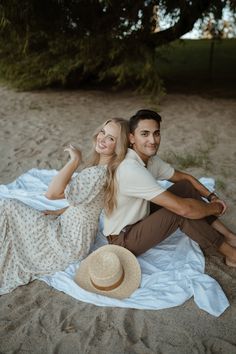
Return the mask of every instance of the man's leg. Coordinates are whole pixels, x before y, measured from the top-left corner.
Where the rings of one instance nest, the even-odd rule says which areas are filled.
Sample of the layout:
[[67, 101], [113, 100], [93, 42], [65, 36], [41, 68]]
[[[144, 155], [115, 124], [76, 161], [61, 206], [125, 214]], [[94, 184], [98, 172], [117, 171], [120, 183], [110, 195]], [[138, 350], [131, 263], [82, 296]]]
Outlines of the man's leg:
[[210, 226], [205, 219], [196, 220], [186, 219], [163, 208], [161, 208], [147, 217], [143, 220], [131, 226], [128, 226], [126, 231], [121, 232], [119, 236], [112, 240], [112, 244], [117, 244], [127, 248], [136, 255], [142, 254], [149, 249], [155, 246], [172, 234], [175, 231], [179, 228], [192, 239], [195, 241], [204, 249], [213, 247], [218, 249], [224, 241], [224, 237]]
[[[161, 242], [179, 228], [188, 236], [199, 244], [204, 249], [213, 247], [226, 256], [226, 263], [232, 266], [236, 266], [236, 249], [224, 241], [224, 233], [230, 231], [214, 216], [196, 220], [186, 219], [159, 206], [153, 206], [157, 208], [148, 217], [134, 225], [128, 226], [126, 231], [122, 232], [111, 241], [113, 243], [127, 248], [136, 255], [143, 253]], [[202, 200], [200, 195], [188, 181], [181, 181], [170, 187], [170, 191], [182, 197], [188, 197]], [[227, 236], [225, 241], [228, 241]]]
[[[193, 186], [189, 181], [185, 180], [173, 184], [170, 188], [169, 186], [168, 191], [180, 197], [185, 198], [191, 198], [203, 201], [203, 200], [200, 194]], [[150, 205], [150, 213], [152, 213], [160, 209], [161, 207], [151, 202]], [[205, 218], [209, 224], [211, 224], [218, 219], [214, 216], [209, 216]]]
[[226, 242], [233, 247], [235, 247], [236, 249], [236, 234], [234, 233], [227, 227], [218, 219], [212, 222], [211, 226], [225, 237], [225, 242]]
[[[188, 197], [190, 198], [197, 199], [202, 201], [202, 198], [197, 190], [193, 187], [191, 183], [187, 181], [181, 181], [171, 186], [168, 190], [172, 192], [174, 194], [184, 198]], [[217, 217], [213, 216], [209, 216], [204, 219], [215, 229], [215, 230], [222, 234], [225, 238], [225, 242], [226, 242], [233, 247], [236, 247], [236, 234], [222, 223]], [[160, 209], [161, 207], [153, 203], [151, 203], [150, 208], [150, 212], [152, 213]]]
[[[193, 186], [190, 182], [186, 181], [181, 181], [171, 186], [168, 190], [172, 192], [172, 193], [185, 198], [187, 197], [200, 200], [202, 201], [202, 198], [200, 194]], [[226, 242], [233, 247], [236, 247], [236, 235], [220, 221], [217, 217], [213, 216], [209, 216], [205, 218], [208, 223], [217, 231], [225, 237], [225, 242]]]

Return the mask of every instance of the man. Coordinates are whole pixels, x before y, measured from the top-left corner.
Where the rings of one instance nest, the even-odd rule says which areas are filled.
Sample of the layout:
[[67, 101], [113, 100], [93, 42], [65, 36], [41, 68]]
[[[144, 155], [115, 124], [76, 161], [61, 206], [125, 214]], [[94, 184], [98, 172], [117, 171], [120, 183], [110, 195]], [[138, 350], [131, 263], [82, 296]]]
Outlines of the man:
[[[120, 245], [127, 248], [136, 255], [141, 254], [162, 241], [179, 228], [204, 249], [213, 247], [226, 257], [226, 263], [230, 266], [236, 266], [236, 235], [220, 222], [217, 218], [225, 212], [226, 206], [224, 202], [218, 198], [216, 194], [211, 192], [192, 176], [186, 173], [178, 171], [156, 156], [160, 143], [160, 128], [161, 116], [155, 112], [148, 110], [139, 110], [130, 120], [130, 138], [131, 148], [117, 170], [116, 176], [117, 186], [117, 206], [109, 216], [105, 215], [104, 224], [104, 233], [108, 238], [109, 243]], [[166, 179], [174, 183], [167, 191], [156, 180], [162, 180]], [[201, 197], [208, 199], [209, 203], [204, 202]], [[150, 201], [153, 206], [150, 213]]]

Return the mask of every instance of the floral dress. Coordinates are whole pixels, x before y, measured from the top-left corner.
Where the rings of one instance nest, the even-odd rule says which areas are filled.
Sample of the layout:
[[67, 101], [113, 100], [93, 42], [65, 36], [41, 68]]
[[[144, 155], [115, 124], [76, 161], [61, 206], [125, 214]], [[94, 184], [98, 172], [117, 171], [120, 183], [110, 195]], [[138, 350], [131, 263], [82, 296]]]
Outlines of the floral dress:
[[107, 168], [103, 165], [98, 165], [87, 168], [81, 171], [67, 186], [65, 192], [65, 196], [69, 204], [69, 206], [64, 213], [59, 216], [53, 215], [45, 215], [41, 212], [26, 205], [19, 201], [12, 199], [0, 199], [0, 294], [4, 294], [8, 293], [17, 287], [28, 283], [40, 275], [49, 274], [59, 270], [63, 270], [69, 263], [83, 259], [87, 256], [97, 233], [99, 216], [104, 204], [104, 186], [106, 182], [106, 174]]

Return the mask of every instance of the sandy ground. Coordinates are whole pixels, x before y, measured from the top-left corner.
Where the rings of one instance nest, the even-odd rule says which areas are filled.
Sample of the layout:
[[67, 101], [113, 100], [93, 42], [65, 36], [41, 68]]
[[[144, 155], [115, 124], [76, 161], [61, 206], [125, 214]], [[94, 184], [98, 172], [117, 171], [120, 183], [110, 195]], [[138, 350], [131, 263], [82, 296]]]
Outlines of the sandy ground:
[[[81, 147], [86, 155], [91, 141], [91, 132], [106, 119], [116, 116], [127, 118], [139, 108], [157, 108], [163, 115], [161, 156], [169, 158], [176, 167], [181, 167], [179, 158], [186, 156], [200, 159], [196, 166], [190, 165], [188, 170], [196, 176], [210, 176], [216, 178], [219, 194], [228, 201], [229, 209], [224, 219], [230, 227], [236, 231], [236, 172], [235, 168], [236, 154], [236, 100], [193, 95], [170, 94], [164, 97], [159, 106], [149, 102], [146, 97], [129, 92], [111, 93], [96, 91], [54, 91], [21, 93], [0, 87], [0, 183], [5, 184], [11, 182], [18, 176], [32, 167], [51, 169], [59, 169], [67, 159], [62, 149], [66, 143], [71, 142]], [[112, 308], [103, 308], [80, 302], [51, 288], [42, 282], [36, 281], [9, 294], [0, 297], [0, 353], [93, 353], [138, 353], [142, 354], [155, 353], [187, 353], [236, 353], [236, 270], [225, 267], [222, 257], [216, 254], [207, 254], [206, 259], [206, 272], [218, 280], [227, 295], [231, 305], [218, 319], [198, 309], [192, 299], [181, 306], [166, 310], [152, 311]]]

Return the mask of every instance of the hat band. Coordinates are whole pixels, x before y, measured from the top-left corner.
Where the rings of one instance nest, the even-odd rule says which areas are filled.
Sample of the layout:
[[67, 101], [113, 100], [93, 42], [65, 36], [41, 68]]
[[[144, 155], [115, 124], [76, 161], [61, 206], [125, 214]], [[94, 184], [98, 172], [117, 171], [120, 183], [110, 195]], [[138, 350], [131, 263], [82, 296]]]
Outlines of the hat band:
[[120, 285], [124, 279], [124, 269], [122, 272], [121, 278], [115, 283], [113, 285], [104, 287], [96, 285], [90, 278], [90, 280], [92, 284], [96, 289], [104, 291], [108, 291], [113, 290], [119, 286], [120, 286]]

